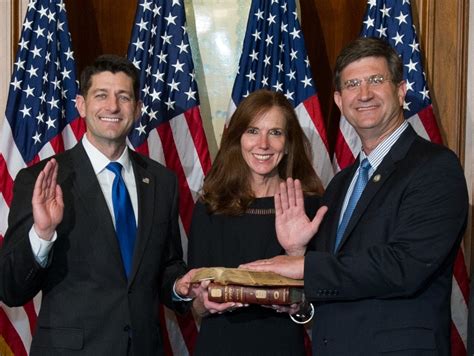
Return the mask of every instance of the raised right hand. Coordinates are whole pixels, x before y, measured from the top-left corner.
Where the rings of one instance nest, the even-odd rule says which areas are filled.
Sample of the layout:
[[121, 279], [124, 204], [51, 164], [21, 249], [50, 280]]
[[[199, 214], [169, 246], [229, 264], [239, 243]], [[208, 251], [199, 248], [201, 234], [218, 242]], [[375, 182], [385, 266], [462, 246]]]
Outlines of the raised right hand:
[[34, 228], [39, 237], [45, 240], [51, 240], [58, 224], [63, 220], [64, 204], [62, 190], [59, 184], [57, 184], [58, 164], [55, 159], [50, 159], [38, 176], [34, 188], [32, 200], [32, 207], [34, 223]]
[[286, 182], [280, 183], [280, 193], [275, 195], [275, 211], [276, 217], [275, 224], [278, 241], [289, 256], [301, 256], [305, 253], [307, 244], [316, 233], [323, 218], [328, 209], [325, 205], [319, 208], [313, 220], [310, 220], [306, 214], [304, 207], [304, 198], [301, 183], [298, 179], [294, 180], [289, 177]]

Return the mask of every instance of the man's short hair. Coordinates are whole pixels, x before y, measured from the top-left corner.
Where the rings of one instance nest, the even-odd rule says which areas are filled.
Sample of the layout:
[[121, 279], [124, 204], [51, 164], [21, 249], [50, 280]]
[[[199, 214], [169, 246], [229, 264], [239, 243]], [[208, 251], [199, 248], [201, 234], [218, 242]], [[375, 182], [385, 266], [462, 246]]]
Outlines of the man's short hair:
[[127, 58], [111, 54], [105, 54], [96, 58], [96, 59], [92, 65], [88, 66], [82, 71], [80, 79], [80, 86], [79, 90], [80, 94], [85, 97], [92, 84], [91, 77], [96, 74], [107, 72], [115, 73], [122, 72], [132, 79], [132, 82], [135, 100], [139, 100], [139, 93], [140, 77], [137, 68]]
[[385, 58], [389, 69], [392, 82], [397, 84], [403, 81], [403, 64], [398, 54], [387, 41], [379, 38], [369, 37], [361, 37], [350, 43], [343, 49], [337, 58], [335, 67], [334, 82], [337, 91], [341, 91], [341, 73], [345, 67], [354, 62], [367, 57], [378, 57]]

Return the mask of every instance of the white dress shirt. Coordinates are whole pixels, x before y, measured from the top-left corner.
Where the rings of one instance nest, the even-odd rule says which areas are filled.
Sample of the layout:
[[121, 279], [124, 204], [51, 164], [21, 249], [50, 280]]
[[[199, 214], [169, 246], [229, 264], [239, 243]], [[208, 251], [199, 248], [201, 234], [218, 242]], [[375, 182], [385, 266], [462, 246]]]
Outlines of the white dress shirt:
[[[91, 144], [86, 135], [84, 135], [82, 141], [84, 148], [96, 175], [111, 215], [115, 228], [115, 221], [112, 198], [112, 186], [115, 175], [112, 171], [105, 168], [111, 161], [101, 152], [97, 148]], [[138, 226], [138, 198], [135, 178], [132, 165], [130, 159], [128, 149], [125, 149], [117, 161], [123, 166], [122, 172], [122, 176], [130, 196], [137, 226]], [[40, 238], [32, 225], [29, 233], [29, 237], [33, 253], [38, 263], [44, 267], [47, 263], [47, 258], [52, 247], [57, 238], [57, 234], [55, 231], [51, 242]]]

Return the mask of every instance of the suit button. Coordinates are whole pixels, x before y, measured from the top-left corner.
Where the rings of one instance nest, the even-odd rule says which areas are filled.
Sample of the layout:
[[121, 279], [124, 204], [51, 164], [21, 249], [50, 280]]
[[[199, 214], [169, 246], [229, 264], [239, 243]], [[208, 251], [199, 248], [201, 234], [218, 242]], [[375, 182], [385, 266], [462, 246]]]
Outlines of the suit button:
[[325, 338], [323, 340], [324, 345], [327, 346], [328, 342], [328, 340], [329, 339]]
[[130, 331], [130, 327], [131, 326], [127, 325], [125, 327], [124, 325], [123, 331], [128, 332]]

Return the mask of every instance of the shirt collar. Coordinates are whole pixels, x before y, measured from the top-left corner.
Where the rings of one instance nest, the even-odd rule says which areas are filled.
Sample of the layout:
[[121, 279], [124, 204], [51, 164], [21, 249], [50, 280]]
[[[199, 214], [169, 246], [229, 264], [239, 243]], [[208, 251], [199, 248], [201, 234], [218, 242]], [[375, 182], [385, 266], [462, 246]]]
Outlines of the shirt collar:
[[[87, 135], [84, 135], [82, 139], [82, 143], [86, 152], [86, 153], [90, 160], [94, 170], [94, 173], [97, 175], [101, 173], [111, 161], [99, 150], [88, 140]], [[115, 161], [120, 163], [127, 172], [131, 169], [131, 163], [128, 149], [126, 147], [120, 157]]]

